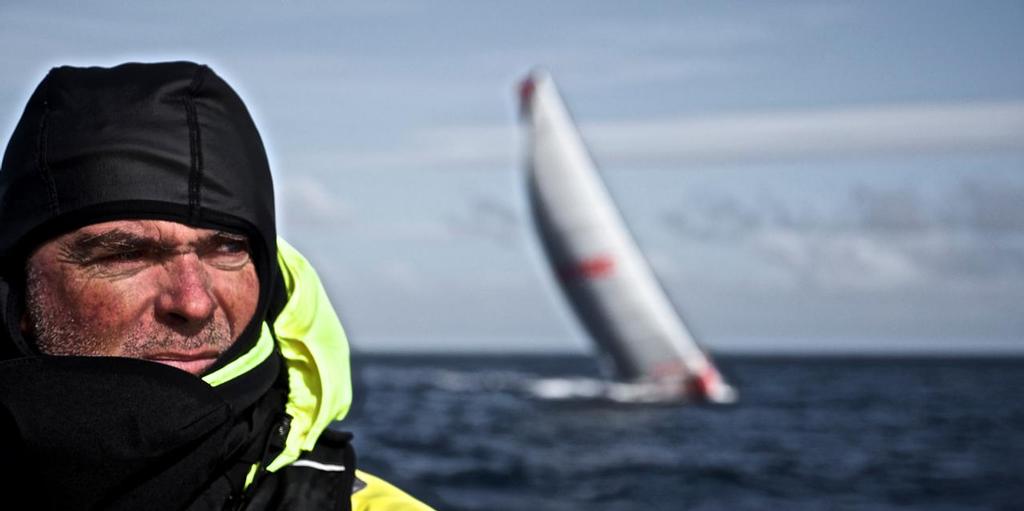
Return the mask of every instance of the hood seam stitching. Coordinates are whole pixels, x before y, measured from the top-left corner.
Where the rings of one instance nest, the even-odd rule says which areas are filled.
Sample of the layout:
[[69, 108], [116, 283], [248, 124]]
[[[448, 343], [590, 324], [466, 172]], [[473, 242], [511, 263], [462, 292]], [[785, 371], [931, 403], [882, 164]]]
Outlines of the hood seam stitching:
[[199, 216], [200, 198], [199, 191], [200, 185], [202, 160], [201, 156], [200, 141], [201, 143], [197, 117], [195, 110], [195, 105], [191, 94], [182, 98], [186, 112], [189, 134], [190, 158], [189, 191], [189, 220], [193, 223], [197, 221]]
[[201, 184], [203, 173], [203, 159], [201, 141], [201, 134], [195, 102], [195, 96], [203, 82], [207, 66], [198, 66], [193, 75], [186, 94], [183, 99], [185, 107], [189, 130], [190, 155], [189, 198], [189, 215], [191, 223], [197, 222], [201, 214]]
[[47, 128], [50, 111], [48, 95], [49, 95], [49, 81], [47, 81], [43, 93], [43, 112], [40, 118], [37, 149], [37, 164], [39, 168], [40, 176], [46, 186], [48, 195], [48, 206], [52, 215], [56, 215], [60, 213], [59, 202], [55, 182], [49, 168], [46, 157], [48, 146]]

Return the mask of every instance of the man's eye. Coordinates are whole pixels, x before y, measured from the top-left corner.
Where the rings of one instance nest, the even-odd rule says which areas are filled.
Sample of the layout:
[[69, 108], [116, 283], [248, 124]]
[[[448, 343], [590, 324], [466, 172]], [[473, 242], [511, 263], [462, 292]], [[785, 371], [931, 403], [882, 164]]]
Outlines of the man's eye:
[[237, 241], [231, 240], [233, 241], [224, 241], [220, 242], [217, 248], [218, 252], [229, 254], [233, 254], [247, 252], [248, 248], [247, 243], [239, 240]]
[[249, 260], [249, 246], [247, 240], [241, 239], [219, 239], [211, 248], [207, 253], [206, 258], [210, 263], [219, 268], [227, 270], [234, 270], [243, 267]]
[[104, 262], [117, 263], [124, 262], [132, 262], [137, 261], [143, 258], [145, 254], [140, 250], [131, 250], [111, 254], [101, 257], [99, 261]]
[[106, 253], [95, 254], [83, 264], [96, 276], [115, 277], [129, 276], [145, 268], [152, 253], [142, 249], [134, 250], [117, 250]]

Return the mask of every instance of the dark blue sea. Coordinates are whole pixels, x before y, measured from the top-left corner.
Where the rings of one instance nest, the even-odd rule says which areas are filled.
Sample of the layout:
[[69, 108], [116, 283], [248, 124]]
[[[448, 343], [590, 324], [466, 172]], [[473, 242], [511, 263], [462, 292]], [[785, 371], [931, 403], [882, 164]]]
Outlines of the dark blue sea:
[[597, 378], [598, 370], [589, 358], [555, 356], [355, 356], [357, 402], [342, 427], [355, 432], [360, 466], [390, 480], [439, 509], [462, 510], [899, 510], [1024, 509], [1024, 359], [716, 358], [720, 368], [740, 390], [740, 402], [727, 407], [626, 405], [597, 400], [564, 402], [541, 399], [527, 390], [533, 382], [546, 378], [571, 376]]

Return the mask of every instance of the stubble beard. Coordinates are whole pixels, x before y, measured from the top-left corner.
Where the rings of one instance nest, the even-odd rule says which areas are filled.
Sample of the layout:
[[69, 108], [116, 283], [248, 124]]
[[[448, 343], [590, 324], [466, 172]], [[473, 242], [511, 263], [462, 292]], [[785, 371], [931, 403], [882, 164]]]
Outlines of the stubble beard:
[[122, 339], [111, 341], [98, 334], [89, 322], [77, 317], [72, 312], [53, 303], [38, 270], [29, 265], [26, 277], [26, 310], [38, 350], [43, 354], [59, 356], [110, 356], [106, 351], [108, 346], [120, 346], [119, 352], [115, 356], [134, 358], [144, 358], [150, 355], [171, 351], [190, 351], [212, 346], [222, 353], [232, 344], [232, 338], [229, 326], [224, 318], [216, 317], [204, 325], [201, 330], [193, 335], [186, 336], [158, 323], [148, 331], [140, 324], [123, 335]]

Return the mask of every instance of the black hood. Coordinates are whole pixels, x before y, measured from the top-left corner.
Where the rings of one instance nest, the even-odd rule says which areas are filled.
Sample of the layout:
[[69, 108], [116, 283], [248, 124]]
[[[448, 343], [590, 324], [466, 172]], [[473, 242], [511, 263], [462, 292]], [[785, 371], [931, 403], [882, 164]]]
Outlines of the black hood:
[[0, 172], [0, 440], [12, 460], [4, 469], [17, 472], [16, 483], [4, 488], [40, 499], [41, 509], [219, 509], [224, 499], [237, 498], [249, 469], [273, 452], [267, 447], [286, 406], [287, 382], [280, 355], [276, 351], [256, 366], [216, 388], [180, 370], [152, 362], [114, 357], [42, 357], [20, 331], [26, 257], [45, 240], [86, 225], [119, 219], [158, 219], [248, 235], [261, 290], [256, 312], [238, 340], [210, 370], [215, 370], [255, 346], [264, 320], [271, 324], [284, 299], [277, 259], [272, 181], [263, 144], [249, 113], [236, 93], [208, 67], [188, 62], [152, 64], [126, 64], [111, 68], [54, 68], [33, 93], [7, 147]]
[[[249, 112], [232, 88], [209, 68], [189, 61], [151, 64], [130, 63], [111, 68], [58, 67], [51, 70], [32, 95], [8, 145], [0, 171], [0, 252], [2, 276], [18, 295], [18, 282], [26, 257], [35, 247], [54, 236], [89, 224], [118, 219], [165, 219], [193, 226], [240, 232], [249, 237], [261, 290], [260, 307], [255, 318], [263, 319], [277, 280], [275, 216], [272, 180], [264, 147]], [[253, 342], [259, 328], [252, 328], [247, 340], [231, 352], [236, 355]], [[6, 318], [8, 336], [17, 337], [12, 316]], [[20, 339], [11, 339], [19, 353], [28, 354]], [[10, 312], [19, 304], [9, 302], [5, 312]], [[18, 302], [17, 296], [5, 301]]]

